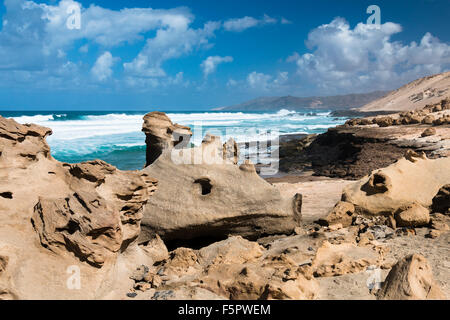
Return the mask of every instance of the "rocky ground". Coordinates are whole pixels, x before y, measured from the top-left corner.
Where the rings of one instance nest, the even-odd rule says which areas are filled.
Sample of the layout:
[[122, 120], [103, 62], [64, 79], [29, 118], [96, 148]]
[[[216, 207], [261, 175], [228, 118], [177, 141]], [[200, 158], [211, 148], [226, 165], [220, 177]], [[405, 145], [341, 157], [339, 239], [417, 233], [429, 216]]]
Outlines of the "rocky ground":
[[[100, 160], [71, 165], [54, 160], [45, 139], [51, 130], [33, 125], [21, 125], [12, 120], [0, 118], [0, 299], [276, 299], [446, 299], [450, 297], [449, 238], [450, 209], [449, 104], [446, 100], [415, 112], [354, 120], [322, 135], [287, 141], [280, 151], [283, 157], [283, 165], [298, 173], [264, 180], [258, 176], [254, 165], [249, 162], [238, 164], [238, 148], [233, 140], [222, 143], [218, 137], [207, 135], [200, 147], [184, 149], [190, 138], [190, 129], [174, 124], [164, 113], [150, 113], [145, 118], [143, 130], [147, 136], [147, 169], [125, 173]], [[193, 165], [189, 160], [200, 158], [205, 162]]]

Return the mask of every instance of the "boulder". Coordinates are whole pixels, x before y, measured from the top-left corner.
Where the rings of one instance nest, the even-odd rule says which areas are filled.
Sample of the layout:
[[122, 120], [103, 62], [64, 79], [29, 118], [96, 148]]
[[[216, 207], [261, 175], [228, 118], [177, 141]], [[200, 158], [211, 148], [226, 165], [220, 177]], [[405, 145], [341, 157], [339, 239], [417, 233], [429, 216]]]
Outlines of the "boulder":
[[429, 125], [433, 124], [433, 121], [435, 121], [435, 117], [432, 115], [427, 115], [427, 117], [426, 115], [422, 121], [422, 124], [426, 124]]
[[450, 110], [450, 98], [447, 98], [441, 101], [441, 105], [443, 110]]
[[425, 237], [428, 238], [432, 239], [436, 239], [440, 237], [443, 231], [441, 230], [431, 229]]
[[146, 158], [146, 166], [152, 164], [161, 154], [164, 150], [172, 148], [176, 146], [181, 147], [187, 147], [192, 134], [192, 133], [189, 127], [182, 126], [178, 124], [173, 124], [169, 117], [164, 112], [152, 112], [144, 115], [144, 122], [142, 130], [146, 136], [147, 151]]
[[425, 117], [421, 115], [416, 112], [411, 112], [413, 111], [409, 112], [403, 116], [401, 121], [403, 125], [418, 124], [422, 122], [424, 118]]
[[355, 208], [353, 204], [348, 202], [340, 201], [335, 206], [332, 211], [328, 215], [328, 216], [322, 219], [319, 219], [318, 223], [323, 226], [330, 226], [340, 224], [344, 227], [349, 227], [352, 223], [353, 217], [354, 211], [355, 213]]
[[393, 118], [391, 117], [383, 117], [379, 118], [376, 118], [376, 123], [381, 127], [388, 127], [393, 125]]
[[354, 204], [357, 213], [362, 213], [372, 215], [392, 215], [400, 208], [407, 206], [415, 202], [424, 207], [429, 207], [433, 204], [433, 199], [438, 192], [440, 188], [450, 182], [450, 158], [429, 159], [411, 154], [408, 156], [410, 160], [403, 158], [386, 168], [374, 172], [369, 176], [362, 179], [346, 187], [343, 192], [342, 200]]
[[437, 213], [435, 215], [434, 213], [431, 219], [430, 226], [431, 230], [432, 229], [440, 231], [449, 231], [450, 229], [450, 228], [447, 223], [449, 218], [444, 215]]
[[450, 124], [450, 115], [446, 114], [448, 115], [443, 115], [439, 118], [437, 118], [437, 119], [433, 121], [433, 125], [439, 126], [440, 125]]
[[356, 119], [351, 119], [347, 121], [346, 121], [345, 125], [350, 126], [360, 126], [371, 125], [374, 123], [373, 120], [372, 120], [368, 118], [354, 118]]
[[413, 254], [402, 259], [391, 269], [378, 295], [378, 298], [384, 300], [446, 300], [446, 296], [435, 281], [433, 277], [432, 269], [425, 257], [418, 254]]
[[421, 137], [427, 137], [432, 136], [436, 134], [436, 129], [432, 128], [427, 128], [421, 135]]
[[439, 104], [435, 104], [433, 108], [433, 112], [439, 112], [443, 110], [442, 105], [438, 103]]
[[239, 235], [252, 239], [263, 235], [292, 233], [301, 220], [301, 194], [291, 198], [282, 197], [279, 190], [258, 176], [254, 165], [247, 161], [237, 166], [234, 156], [229, 156], [229, 147], [224, 148], [219, 137], [207, 135], [201, 145], [194, 148], [165, 150], [155, 162], [143, 171], [158, 180], [158, 190], [150, 199], [145, 208], [142, 223], [142, 232], [139, 239], [140, 243], [148, 241], [155, 234], [159, 234], [164, 241], [197, 239], [201, 238], [222, 239], [230, 235]]
[[435, 212], [446, 214], [450, 214], [450, 184], [446, 184], [440, 188], [438, 192], [434, 197], [432, 201], [432, 211]]
[[428, 225], [430, 221], [430, 217], [429, 210], [421, 205], [416, 203], [398, 209], [394, 216], [396, 223], [397, 227], [411, 227], [413, 228], [418, 227], [422, 227]]

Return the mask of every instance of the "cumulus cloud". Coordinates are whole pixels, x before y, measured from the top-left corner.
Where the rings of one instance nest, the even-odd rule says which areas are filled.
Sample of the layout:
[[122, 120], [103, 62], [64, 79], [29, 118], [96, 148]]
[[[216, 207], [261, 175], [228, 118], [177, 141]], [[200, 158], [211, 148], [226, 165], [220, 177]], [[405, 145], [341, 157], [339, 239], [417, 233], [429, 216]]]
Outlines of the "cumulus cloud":
[[253, 17], [246, 16], [242, 18], [238, 18], [226, 20], [223, 25], [224, 29], [228, 31], [237, 32], [241, 32], [250, 28], [252, 28], [258, 26], [270, 24], [274, 24], [278, 22], [278, 20], [269, 16], [265, 14], [261, 19], [257, 19]]
[[296, 63], [299, 76], [326, 92], [386, 89], [391, 89], [404, 83], [426, 75], [442, 72], [450, 66], [450, 46], [433, 37], [430, 33], [426, 33], [419, 43], [413, 42], [408, 45], [390, 39], [393, 35], [402, 31], [401, 25], [389, 22], [383, 24], [379, 27], [360, 23], [351, 29], [347, 21], [341, 18], [336, 18], [331, 23], [320, 26], [309, 33], [307, 44], [311, 51], [302, 55], [295, 53], [286, 60]]
[[99, 81], [101, 81], [101, 82], [106, 80], [112, 76], [113, 72], [112, 68], [114, 63], [114, 59], [112, 55], [112, 54], [108, 51], [99, 56], [91, 70], [92, 75]]
[[189, 20], [184, 23], [178, 23], [162, 29], [158, 29], [155, 37], [147, 40], [145, 46], [134, 60], [123, 65], [125, 72], [131, 75], [139, 77], [162, 77], [166, 74], [162, 68], [163, 62], [192, 52], [194, 49], [203, 47], [207, 48], [210, 44], [208, 39], [214, 36], [214, 32], [219, 28], [219, 23], [213, 22], [206, 23], [203, 28], [193, 29], [189, 27]]
[[280, 89], [284, 85], [287, 83], [289, 77], [287, 72], [279, 72], [276, 77], [267, 74], [261, 73], [254, 71], [247, 76], [247, 82], [248, 86], [252, 89], [256, 89], [258, 91], [264, 91], [276, 89]]
[[203, 72], [205, 78], [216, 71], [218, 65], [224, 63], [228, 63], [233, 61], [233, 57], [229, 56], [224, 57], [218, 56], [210, 56], [202, 62], [201, 65]]
[[[87, 73], [97, 80], [109, 78], [109, 68], [104, 67], [109, 63], [107, 52], [100, 57], [92, 68], [86, 68], [86, 63], [81, 61], [77, 62], [69, 60], [68, 52], [74, 49], [81, 53], [88, 53], [91, 46], [110, 52], [111, 48], [125, 45], [139, 41], [145, 41], [142, 50], [135, 58], [125, 62], [123, 66], [125, 73], [124, 78], [139, 77], [166, 77], [169, 83], [180, 83], [165, 73], [161, 65], [166, 61], [186, 55], [198, 48], [210, 48], [209, 40], [220, 26], [219, 22], [209, 22], [197, 30], [191, 27], [194, 17], [188, 8], [163, 9], [139, 8], [113, 10], [91, 5], [87, 8], [82, 7], [81, 3], [71, 0], [62, 0], [54, 4], [48, 4], [22, 0], [4, 0], [6, 12], [3, 16], [3, 26], [0, 30], [0, 72], [5, 72], [2, 78], [10, 77], [12, 83], [21, 77], [30, 82], [34, 80], [46, 81], [51, 77], [63, 77], [68, 64], [73, 65], [72, 72], [82, 71], [80, 66], [91, 71]], [[81, 15], [80, 29], [71, 29], [67, 27], [67, 21], [70, 16], [68, 9], [74, 6], [79, 6]], [[72, 80], [77, 79], [77, 83], [83, 84], [79, 77], [86, 77], [86, 74], [71, 74], [66, 83], [72, 87]], [[80, 48], [74, 48], [79, 42], [84, 43]], [[150, 31], [152, 36], [148, 37]]]
[[[32, 1], [26, 1], [22, 7], [28, 10], [35, 10], [40, 9], [42, 13], [42, 17], [46, 22], [46, 30], [48, 34], [49, 46], [59, 46], [71, 43], [75, 40], [82, 39], [88, 39], [93, 41], [98, 44], [105, 46], [116, 46], [128, 42], [128, 43], [143, 39], [143, 34], [151, 30], [168, 27], [177, 27], [182, 28], [189, 24], [192, 20], [193, 16], [187, 8], [179, 8], [164, 10], [160, 10], [149, 8], [127, 8], [119, 10], [113, 10], [100, 7], [95, 5], [91, 5], [87, 8], [83, 8], [81, 3], [71, 0], [62, 0], [56, 5], [39, 4]], [[81, 28], [74, 30], [67, 28], [68, 13], [68, 9], [74, 6], [78, 6], [81, 10]]]

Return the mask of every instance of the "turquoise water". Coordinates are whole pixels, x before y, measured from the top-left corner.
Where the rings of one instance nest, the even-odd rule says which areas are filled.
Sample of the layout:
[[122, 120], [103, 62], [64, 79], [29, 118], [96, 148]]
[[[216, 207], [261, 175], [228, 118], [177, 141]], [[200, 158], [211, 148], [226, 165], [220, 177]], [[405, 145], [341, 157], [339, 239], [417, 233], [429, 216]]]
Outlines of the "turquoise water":
[[[141, 131], [143, 120], [144, 112], [49, 112], [38, 111], [34, 112], [0, 112], [1, 116], [13, 118], [20, 123], [34, 123], [51, 128], [54, 132], [47, 140], [52, 150], [52, 156], [61, 161], [72, 163], [96, 159], [100, 159], [108, 162], [123, 170], [132, 170], [144, 168], [145, 160], [145, 135]], [[193, 128], [194, 134], [192, 141], [195, 145], [200, 144], [205, 133], [209, 133], [221, 136], [224, 140], [232, 137], [239, 142], [257, 141], [284, 134], [320, 133], [325, 131], [329, 128], [345, 122], [345, 118], [337, 118], [331, 117], [329, 112], [320, 111], [296, 112], [284, 110], [274, 113], [215, 112], [171, 112], [167, 113], [174, 123], [178, 123]]]

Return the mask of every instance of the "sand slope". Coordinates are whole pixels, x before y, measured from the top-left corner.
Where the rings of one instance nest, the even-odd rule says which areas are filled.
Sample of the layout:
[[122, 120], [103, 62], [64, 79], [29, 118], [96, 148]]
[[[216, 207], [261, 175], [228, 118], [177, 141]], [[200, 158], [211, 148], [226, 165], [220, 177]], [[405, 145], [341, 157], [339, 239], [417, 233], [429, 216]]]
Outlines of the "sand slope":
[[450, 71], [447, 72], [426, 77], [416, 80], [390, 93], [386, 96], [370, 103], [357, 110], [367, 112], [372, 111], [407, 111], [422, 108], [428, 104], [433, 104], [438, 102], [445, 98], [450, 96]]

